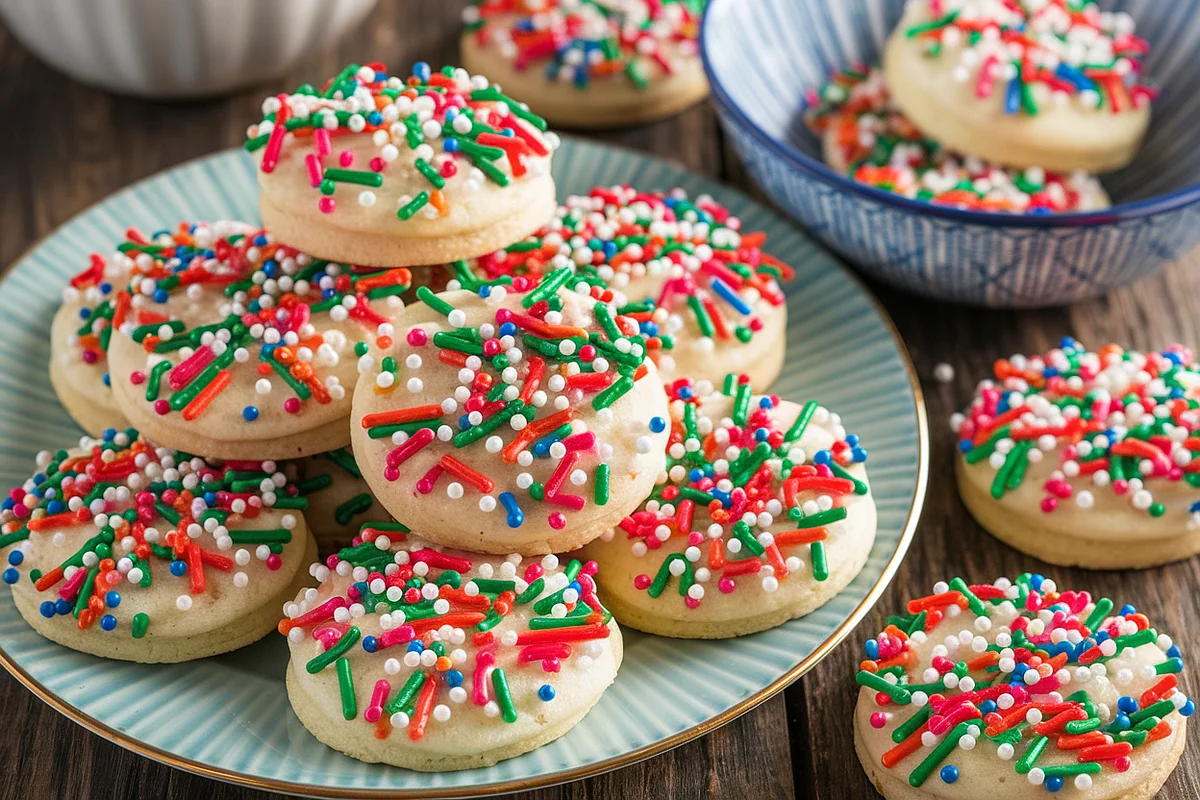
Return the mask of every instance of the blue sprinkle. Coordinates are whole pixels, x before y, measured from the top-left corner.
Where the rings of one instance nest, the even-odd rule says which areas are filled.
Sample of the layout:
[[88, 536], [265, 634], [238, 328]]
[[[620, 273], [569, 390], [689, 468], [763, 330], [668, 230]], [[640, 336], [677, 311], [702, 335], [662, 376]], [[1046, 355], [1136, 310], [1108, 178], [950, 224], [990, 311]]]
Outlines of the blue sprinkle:
[[207, 506], [212, 507], [216, 504], [217, 500], [217, 496], [215, 492], [206, 492], [203, 498]]
[[106, 441], [112, 441], [117, 434], [116, 428], [105, 428], [102, 434], [102, 438]]
[[254, 244], [260, 247], [264, 246], [268, 243], [268, 239], [266, 235], [260, 234], [254, 238]]
[[1060, 341], [1059, 345], [1063, 350], [1070, 349], [1072, 350], [1077, 349], [1078, 342], [1073, 337], [1065, 336]]
[[770, 397], [765, 396], [760, 398], [759, 402], [760, 408], [768, 410], [772, 408], [772, 403]]
[[59, 600], [55, 601], [54, 605], [56, 613], [60, 615], [66, 615], [72, 612], [73, 607], [71, 603], [64, 598], [60, 598]]
[[851, 447], [856, 447], [860, 444], [860, 439], [859, 435], [855, 434], [848, 434], [845, 438], [846, 443]]
[[1046, 366], [1043, 372], [1043, 376], [1047, 378], [1059, 376], [1060, 372], [1056, 367]]
[[387, 80], [388, 75], [385, 71], [379, 70], [375, 70], [375, 76], [374, 81], [379, 82]]
[[109, 590], [105, 596], [105, 605], [112, 608], [118, 607], [121, 601], [121, 596], [116, 590]]
[[732, 506], [731, 494], [726, 492], [721, 491], [713, 487], [710, 491], [714, 498], [718, 500], [722, 503], [722, 507], [727, 509]]
[[1121, 609], [1119, 613], [1121, 616], [1125, 616], [1130, 615], [1137, 613], [1136, 607], [1131, 604], [1125, 604]]
[[410, 642], [407, 648], [406, 652], [414, 652], [419, 653], [423, 651], [424, 647], [421, 641], [415, 640]]
[[111, 387], [111, 380], [109, 372], [105, 372], [102, 377], [103, 384], [107, 387]]
[[654, 337], [659, 335], [659, 328], [657, 324], [648, 320], [639, 325], [639, 329], [642, 334], [648, 337]]
[[459, 141], [454, 137], [446, 137], [443, 142], [443, 150], [448, 153], [454, 153], [458, 151], [459, 147]]
[[259, 409], [255, 406], [251, 405], [245, 407], [243, 410], [242, 415], [245, 420], [249, 422], [255, 421], [259, 416]]
[[278, 272], [279, 266], [278, 262], [274, 259], [269, 259], [262, 264], [261, 269], [266, 277], [270, 278], [275, 276]]
[[184, 575], [187, 570], [187, 565], [184, 561], [176, 560], [171, 562], [169, 569], [172, 574], [178, 577]]
[[80, 308], [79, 315], [80, 319], [84, 320], [88, 320], [92, 314], [92, 309], [88, 308]]
[[19, 571], [12, 567], [9, 567], [4, 570], [2, 574], [3, 581], [8, 584], [15, 584], [19, 579]]
[[1124, 714], [1118, 714], [1108, 728], [1112, 730], [1120, 731], [1128, 729], [1131, 725], [1129, 717]]
[[877, 660], [879, 657], [879, 653], [878, 642], [874, 639], [870, 639], [865, 643], [864, 648], [865, 653], [868, 660]]
[[1181, 652], [1177, 645], [1173, 644], [1166, 652], [1166, 656], [1174, 658], [1181, 658]]
[[166, 303], [169, 299], [169, 294], [167, 290], [159, 288], [154, 291], [153, 298], [154, 302], [159, 303]]
[[1130, 696], [1123, 696], [1119, 698], [1117, 706], [1120, 711], [1126, 714], [1131, 714], [1135, 712], [1139, 709], [1139, 705], [1136, 699]]
[[102, 282], [99, 286], [99, 290], [106, 295], [112, 291], [113, 287], [111, 283], [107, 282]]
[[980, 712], [985, 715], [996, 712], [998, 707], [995, 701], [991, 700], [986, 700], [979, 704]]
[[538, 691], [538, 695], [540, 699], [547, 702], [554, 699], [555, 695], [555, 692], [552, 686], [548, 684], [543, 684]]
[[1020, 108], [1020, 95], [1021, 83], [1018, 77], [1009, 81], [1005, 97], [1005, 111], [1009, 114], [1016, 114]]
[[517, 329], [515, 324], [511, 322], [505, 322], [499, 327], [499, 332], [502, 337], [504, 336], [513, 335]]
[[[694, 394], [692, 388], [687, 386], [679, 388], [678, 393], [680, 399], [687, 400], [692, 398]], [[1200, 501], [1198, 501], [1196, 505], [1200, 506]]]
[[1057, 792], [1063, 788], [1064, 782], [1064, 777], [1055, 775], [1047, 777], [1044, 784], [1046, 789], [1052, 793]]
[[1162, 354], [1166, 359], [1170, 361], [1177, 366], [1181, 364], [1182, 360], [1179, 354], [1175, 352], [1167, 352]]
[[9, 564], [13, 566], [18, 566], [24, 561], [24, 553], [20, 550], [14, 550], [9, 553], [8, 560]]
[[868, 452], [865, 448], [859, 447], [855, 447], [851, 449], [851, 456], [853, 461], [857, 463], [861, 463], [866, 461], [868, 457]]
[[365, 636], [362, 640], [361, 645], [363, 650], [369, 653], [375, 653], [377, 649], [377, 639], [373, 636]]
[[1037, 572], [1031, 575], [1029, 580], [1031, 588], [1037, 591], [1041, 591], [1041, 586], [1045, 579], [1045, 577]]
[[940, 771], [940, 776], [943, 781], [948, 784], [956, 782], [959, 777], [959, 772], [958, 768], [952, 765], [945, 765]]
[[649, 425], [650, 430], [655, 433], [659, 433], [665, 430], [666, 426], [666, 420], [660, 416], [656, 416], [651, 418]]
[[[367, 121], [372, 125], [378, 125], [383, 119], [382, 115], [377, 111], [372, 111], [367, 117]], [[447, 119], [449, 119], [449, 114], [447, 114]]]
[[1189, 698], [1179, 709], [1179, 713], [1185, 717], [1190, 717], [1195, 711], [1195, 703]]
[[524, 523], [524, 515], [512, 493], [507, 491], [500, 494], [498, 498], [501, 504], [505, 509], [507, 513], [507, 523], [510, 528], [518, 528]]
[[51, 618], [55, 616], [57, 612], [55, 603], [51, 601], [43, 601], [39, 607], [39, 611], [44, 618]]
[[458, 422], [460, 430], [467, 430], [472, 427], [469, 421], [469, 414], [464, 414], [460, 416]]
[[694, 483], [702, 480], [705, 476], [704, 471], [698, 468], [693, 468], [689, 473], [689, 481]]
[[813, 463], [819, 465], [829, 465], [832, 461], [832, 453], [828, 450], [820, 450], [813, 457]]
[[491, 286], [486, 284], [479, 287], [478, 292], [478, 296], [482, 298], [486, 298], [490, 296], [492, 290]]
[[958, 442], [958, 449], [963, 453], [969, 452], [973, 447], [972, 441], [969, 439], [963, 439]]
[[452, 669], [445, 672], [445, 679], [448, 686], [452, 688], [456, 687], [462, 684], [464, 676], [459, 670]]
[[432, 73], [431, 67], [427, 62], [419, 61], [414, 64], [412, 72], [413, 75], [423, 82], [427, 82], [430, 80]]
[[714, 291], [731, 306], [742, 315], [750, 315], [753, 311], [751, 307], [745, 303], [732, 287], [720, 278], [714, 277], [711, 282], [711, 286]]
[[112, 614], [104, 614], [100, 620], [100, 625], [103, 630], [108, 631], [114, 630], [117, 624], [117, 620]]
[[764, 442], [768, 439], [770, 434], [768, 429], [764, 428], [759, 428], [755, 430], [754, 436], [756, 441], [760, 442]]

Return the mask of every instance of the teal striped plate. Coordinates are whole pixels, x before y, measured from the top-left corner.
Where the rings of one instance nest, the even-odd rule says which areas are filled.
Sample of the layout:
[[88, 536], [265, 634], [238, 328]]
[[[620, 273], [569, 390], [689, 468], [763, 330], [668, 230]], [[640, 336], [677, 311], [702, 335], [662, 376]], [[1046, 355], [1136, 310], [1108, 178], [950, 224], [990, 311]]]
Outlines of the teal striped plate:
[[[742, 218], [746, 230], [766, 230], [768, 251], [795, 267], [798, 275], [789, 288], [788, 361], [774, 391], [791, 400], [817, 399], [840, 413], [870, 451], [869, 468], [879, 512], [879, 534], [864, 571], [842, 594], [809, 617], [733, 642], [667, 640], [626, 630], [625, 662], [615, 683], [588, 717], [565, 737], [538, 750], [487, 769], [428, 774], [357, 762], [317, 742], [292, 715], [284, 689], [285, 641], [276, 635], [234, 654], [186, 664], [152, 666], [104, 661], [45, 642], [24, 624], [6, 592], [0, 599], [0, 656], [6, 668], [44, 700], [78, 723], [143, 755], [208, 776], [277, 791], [324, 796], [459, 797], [552, 784], [626, 765], [704, 734], [769, 698], [825, 656], [864, 616], [893, 575], [911, 540], [924, 494], [928, 461], [925, 413], [912, 365], [889, 319], [856, 279], [789, 222], [739, 193], [646, 155], [568, 138], [553, 160], [560, 193], [586, 193], [593, 185], [631, 182], [646, 190], [683, 186], [691, 193], [710, 192]], [[91, 251], [108, 253], [131, 224], [147, 232], [174, 226], [179, 220], [258, 219], [255, 176], [250, 158], [231, 150], [187, 163], [130, 186], [72, 219], [19, 260], [0, 284], [7, 303], [0, 330], [0, 485], [17, 486], [29, 473], [36, 451], [70, 444], [80, 433], [55, 400], [47, 375], [50, 321], [64, 281], [84, 267]]]

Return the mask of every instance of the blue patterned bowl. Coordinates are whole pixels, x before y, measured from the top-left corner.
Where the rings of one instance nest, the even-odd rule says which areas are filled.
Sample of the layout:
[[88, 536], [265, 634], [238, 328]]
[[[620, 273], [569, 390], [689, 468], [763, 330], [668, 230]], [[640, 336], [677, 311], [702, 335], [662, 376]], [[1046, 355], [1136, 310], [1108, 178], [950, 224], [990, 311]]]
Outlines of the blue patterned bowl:
[[1144, 66], [1150, 79], [1164, 90], [1154, 107], [1150, 133], [1133, 164], [1103, 179], [1115, 206], [1102, 212], [1040, 216], [997, 215], [930, 205], [859, 184], [823, 165], [819, 140], [802, 124], [805, 91], [824, 82], [833, 71], [859, 63], [878, 63], [883, 42], [901, 15], [904, 0], [710, 0], [700, 36], [703, 60], [721, 122], [752, 177], [773, 201], [801, 222], [824, 243], [877, 278], [907, 290], [945, 300], [998, 307], [1036, 307], [1067, 303], [1095, 296], [1159, 270], [1200, 244], [1200, 96], [1190, 84], [1195, 73], [1193, 55], [1200, 46], [1200, 0], [1099, 0], [1103, 10], [1127, 10], [1137, 21], [1137, 31], [1153, 48]]

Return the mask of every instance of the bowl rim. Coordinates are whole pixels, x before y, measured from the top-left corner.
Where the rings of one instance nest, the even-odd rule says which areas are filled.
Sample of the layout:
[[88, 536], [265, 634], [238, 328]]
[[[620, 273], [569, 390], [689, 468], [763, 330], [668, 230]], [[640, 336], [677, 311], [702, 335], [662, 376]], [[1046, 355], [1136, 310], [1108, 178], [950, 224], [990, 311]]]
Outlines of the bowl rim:
[[701, 61], [717, 108], [730, 115], [739, 127], [746, 130], [775, 154], [796, 169], [811, 177], [844, 191], [904, 210], [959, 222], [994, 227], [1045, 229], [1063, 227], [1096, 226], [1145, 217], [1179, 209], [1200, 201], [1200, 182], [1175, 191], [1136, 201], [1118, 204], [1099, 211], [1041, 214], [1017, 214], [998, 212], [983, 212], [934, 204], [926, 201], [913, 199], [861, 183], [835, 171], [821, 160], [811, 157], [786, 141], [768, 133], [735, 102], [722, 83], [710, 56], [709, 33], [716, 26], [708, 24], [714, 9], [722, 4], [747, 3], [752, 0], [709, 0], [702, 18], [698, 39]]

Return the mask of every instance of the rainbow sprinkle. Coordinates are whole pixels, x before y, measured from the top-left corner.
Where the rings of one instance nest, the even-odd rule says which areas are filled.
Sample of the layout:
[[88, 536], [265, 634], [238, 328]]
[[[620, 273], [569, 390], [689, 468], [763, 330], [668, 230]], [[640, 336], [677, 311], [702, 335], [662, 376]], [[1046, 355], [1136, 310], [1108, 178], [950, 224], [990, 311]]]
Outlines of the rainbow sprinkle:
[[[1041, 509], [1048, 513], [1072, 498], [1077, 508], [1090, 509], [1095, 502], [1094, 491], [1105, 490], [1126, 498], [1131, 508], [1159, 518], [1167, 509], [1153, 497], [1152, 488], [1184, 481], [1191, 487], [1200, 487], [1200, 461], [1194, 461], [1200, 440], [1193, 432], [1200, 426], [1199, 373], [1190, 350], [1176, 344], [1163, 352], [1143, 354], [1110, 344], [1093, 354], [1069, 336], [1044, 356], [1015, 356], [995, 362], [995, 381], [982, 381], [966, 414], [955, 414], [950, 423], [959, 437], [959, 449], [968, 465], [986, 460], [996, 473], [990, 492], [997, 500], [1022, 484], [1028, 464], [1041, 462], [1048, 454], [1058, 454], [1058, 466], [1045, 483]], [[1191, 506], [1192, 522], [1199, 522], [1200, 502]]]
[[1036, 168], [1021, 170], [999, 167], [972, 156], [963, 156], [947, 150], [921, 132], [892, 104], [880, 69], [839, 71], [825, 85], [807, 96], [805, 122], [830, 147], [830, 138], [847, 175], [862, 183], [913, 199], [979, 211], [1039, 214], [1093, 210], [1096, 199], [1103, 196], [1098, 179], [1082, 171], [1067, 175]]
[[[713, 386], [681, 379], [667, 387], [672, 402], [666, 471], [648, 501], [618, 524], [631, 543], [632, 554], [658, 563], [657, 573], [636, 575], [633, 586], [655, 598], [663, 594], [673, 577], [678, 578], [678, 593], [690, 609], [699, 607], [712, 580], [723, 595], [736, 591], [739, 577], [755, 578], [765, 592], [775, 592], [786, 577], [801, 573], [806, 566], [798, 556], [784, 554], [806, 546], [812, 578], [821, 582], [829, 578], [826, 544], [831, 535], [829, 528], [848, 516], [847, 500], [869, 492], [866, 483], [853, 476], [846, 467], [865, 462], [868, 456], [856, 435], [845, 433], [839, 418], [813, 400], [796, 409], [795, 420], [784, 429], [778, 422], [789, 411], [777, 395], [753, 396], [750, 385], [731, 373], [724, 382], [723, 395], [733, 401], [713, 405]], [[834, 442], [830, 448], [807, 455], [799, 446], [805, 431], [817, 426], [832, 434]]]
[[[70, 616], [79, 629], [122, 630], [136, 638], [143, 637], [153, 620], [140, 611], [122, 623], [121, 616], [138, 601], [122, 606], [123, 594], [150, 588], [156, 580], [181, 587], [175, 605], [179, 612], [191, 610], [193, 598], [206, 593], [206, 570], [233, 572], [234, 587], [245, 588], [256, 571], [280, 569], [282, 550], [294, 540], [291, 532], [300, 521], [290, 511], [306, 508], [307, 502], [274, 462], [226, 462], [221, 467], [185, 454], [147, 444], [134, 429], [106, 431], [102, 439], [82, 438], [79, 450], [40, 453], [37, 459], [38, 473], [11, 491], [0, 505], [0, 548], [9, 548], [3, 581], [15, 585], [24, 570], [38, 592], [48, 593], [39, 610], [47, 618]], [[51, 537], [56, 547], [74, 537], [81, 546], [69, 559], [48, 569], [30, 568], [37, 537]], [[283, 511], [269, 517], [272, 527], [261, 529], [261, 515]]]
[[1145, 107], [1158, 93], [1140, 81], [1143, 59], [1150, 50], [1146, 41], [1134, 35], [1135, 20], [1126, 12], [1104, 13], [1094, 0], [1053, 0], [1045, 3], [1028, 0], [977, 0], [966, 9], [942, 0], [924, 0], [923, 21], [902, 31], [904, 36], [918, 41], [926, 54], [934, 58], [949, 53], [956, 61], [952, 77], [961, 84], [973, 82], [977, 97], [986, 98], [1003, 91], [1006, 113], [1036, 115], [1046, 103], [1064, 104], [1073, 100], [1088, 109], [1106, 106], [1114, 113]]
[[[445, 476], [447, 496], [460, 500], [469, 489], [479, 494], [479, 510], [490, 512], [501, 506], [510, 529], [523, 526], [530, 503], [551, 509], [546, 517], [551, 529], [560, 530], [567, 525], [567, 514], [581, 512], [590, 502], [583, 489], [590, 482], [595, 488], [591, 502], [606, 505], [612, 445], [585, 428], [588, 414], [609, 422], [614, 414], [610, 407], [647, 375], [647, 343], [636, 321], [613, 312], [608, 291], [579, 282], [570, 301], [585, 304], [594, 321], [587, 328], [575, 326], [563, 313], [565, 285], [574, 279], [574, 270], [565, 267], [546, 274], [534, 287], [521, 291], [501, 285], [480, 285], [477, 296], [496, 311], [486, 323], [468, 327], [466, 313], [422, 286], [417, 296], [432, 309], [446, 316], [451, 329], [430, 333], [418, 324], [405, 333], [408, 354], [403, 361], [409, 376], [401, 385], [400, 366], [391, 355], [378, 362], [364, 349], [359, 371], [374, 373], [377, 393], [394, 393], [402, 386], [410, 396], [425, 393], [424, 370], [455, 370], [458, 386], [450, 396], [363, 416], [361, 424], [371, 439], [389, 439], [395, 447], [388, 453], [382, 476], [391, 483], [401, 479], [404, 463], [430, 445], [443, 453], [425, 475], [411, 476], [417, 492], [428, 495]], [[481, 448], [506, 470], [515, 464], [522, 469], [511, 487], [459, 460], [464, 448]], [[638, 454], [652, 453], [656, 444], [652, 430], [642, 434], [628, 433]], [[528, 469], [536, 463], [553, 465], [545, 482], [538, 482]]]
[[[1088, 592], [1059, 591], [1053, 580], [1025, 572], [1014, 583], [1003, 577], [993, 584], [969, 585], [960, 578], [934, 585], [933, 594], [909, 602], [905, 614], [889, 617], [884, 631], [868, 642], [856, 683], [874, 692], [870, 725], [879, 731], [895, 723], [889, 737], [896, 745], [882, 755], [882, 767], [907, 769], [910, 786], [921, 787], [936, 771], [943, 782], [952, 784], [960, 778], [960, 768], [950, 763], [958, 753], [984, 746], [1031, 784], [1057, 793], [1069, 779], [1078, 790], [1087, 791], [1107, 773], [1127, 771], [1141, 748], [1173, 734], [1172, 714], [1189, 717], [1196, 707], [1176, 686], [1184, 664], [1178, 647], [1130, 604], [1118, 609], [1108, 597], [1093, 601]], [[938, 640], [927, 664], [921, 655], [930, 640]], [[1118, 692], [1122, 694], [1113, 707], [1097, 698]], [[871, 702], [863, 692], [859, 704]]]
[[[262, 121], [248, 129], [245, 147], [249, 152], [261, 151], [260, 166], [263, 173], [274, 172], [286, 147], [305, 149], [304, 164], [321, 213], [333, 213], [337, 208], [335, 195], [340, 187], [355, 192], [359, 206], [374, 206], [387, 174], [416, 170], [428, 187], [414, 195], [400, 195], [396, 212], [398, 220], [407, 220], [420, 213], [429, 220], [448, 215], [450, 207], [444, 189], [455, 180], [470, 192], [489, 182], [503, 188], [527, 175], [540, 176], [548, 170], [548, 158], [557, 145], [557, 136], [546, 131], [546, 121], [531, 112], [528, 106], [507, 96], [481, 76], [470, 77], [465, 70], [449, 66], [436, 73], [425, 62], [416, 63], [408, 79], [389, 75], [385, 65], [377, 62], [362, 66], [351, 64], [318, 90], [306, 83], [294, 92], [264, 99]], [[339, 140], [355, 141], [359, 135], [369, 136], [378, 153], [356, 167], [352, 149], [335, 150]]]
[[682, 188], [665, 193], [640, 192], [631, 186], [596, 187], [586, 196], [570, 196], [550, 223], [530, 238], [477, 260], [476, 270], [488, 281], [508, 280], [516, 286], [522, 277], [534, 283], [540, 273], [573, 267], [579, 280], [621, 292], [626, 300], [618, 312], [638, 322], [642, 335], [651, 338], [651, 355], [657, 363], [682, 334], [713, 343], [750, 341], [763, 326], [762, 317], [786, 303], [779, 283], [793, 278], [793, 269], [761, 250], [766, 236], [760, 232], [742, 233], [740, 220], [707, 194], [691, 200]]
[[605, 0], [601, 2], [581, 2], [577, 0], [477, 0], [463, 10], [464, 27], [480, 47], [493, 47], [520, 72], [534, 66], [544, 69], [547, 77], [585, 89], [596, 80], [626, 80], [639, 90], [647, 89], [656, 74], [671, 75], [677, 71], [671, 56], [694, 57], [698, 51], [696, 39], [706, 0]]
[[[149, 238], [131, 228], [120, 250], [138, 264], [127, 287], [118, 292], [111, 304], [110, 325], [140, 344], [149, 356], [145, 370], [134, 370], [129, 377], [158, 415], [180, 413], [185, 421], [196, 420], [233, 381], [234, 370], [254, 368], [259, 376], [254, 383], [257, 394], [265, 399], [274, 394], [288, 415], [300, 414], [306, 402], [325, 404], [346, 399], [346, 391], [335, 371], [347, 344], [340, 330], [317, 331], [316, 322], [353, 319], [363, 326], [366, 335], [390, 343], [391, 323], [371, 307], [371, 300], [385, 300], [392, 311], [402, 306], [399, 295], [409, 287], [412, 278], [407, 268], [364, 270], [314, 258], [274, 241], [266, 231], [249, 232], [235, 223], [236, 234], [215, 235], [221, 229], [182, 224], [176, 234], [161, 233]], [[171, 311], [187, 309], [189, 320], [197, 317], [197, 308], [209, 314], [201, 324], [190, 327]], [[258, 405], [246, 405], [240, 421], [251, 425], [261, 414]]]
[[[472, 706], [511, 725], [519, 719], [518, 707], [529, 706], [512, 695], [507, 675], [539, 667], [551, 682], [567, 663], [585, 672], [607, 651], [611, 616], [596, 597], [596, 563], [571, 560], [563, 569], [555, 555], [524, 561], [518, 556], [491, 560], [456, 551], [436, 550], [395, 522], [365, 523], [353, 544], [310, 569], [322, 589], [309, 589], [300, 602], [287, 604], [279, 629], [295, 645], [310, 637], [320, 642], [320, 652], [303, 666], [310, 675], [332, 667], [338, 672], [344, 718], [374, 725], [377, 738], [387, 738], [394, 729], [405, 730], [412, 741], [419, 741], [429, 733], [431, 723], [447, 723], [455, 713], [470, 713]], [[379, 676], [361, 713], [352, 675], [355, 671]], [[537, 690], [539, 704], [555, 700], [555, 688], [548, 682]]]

